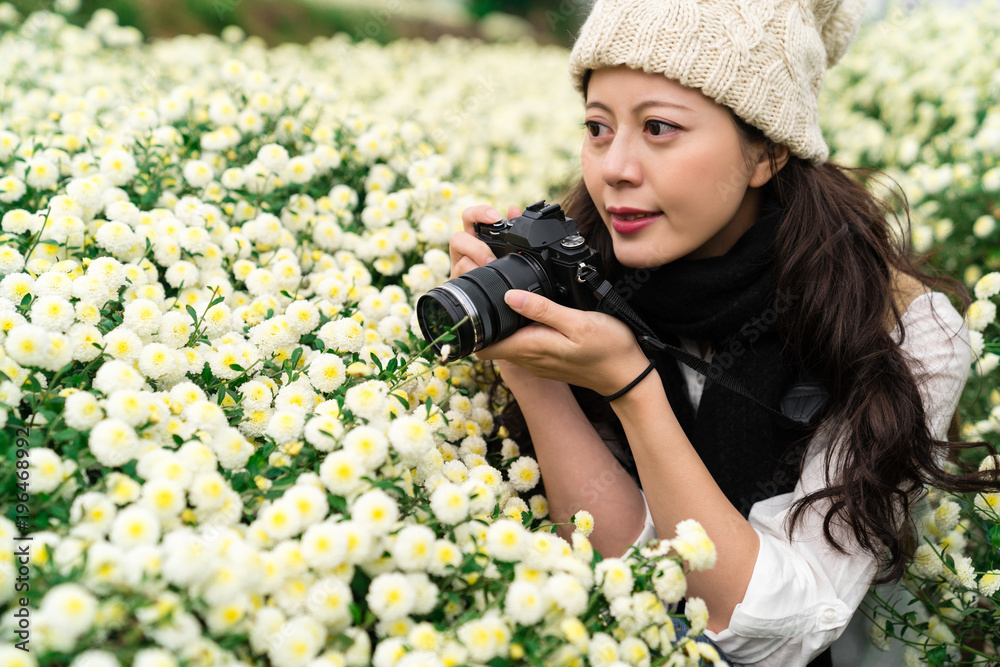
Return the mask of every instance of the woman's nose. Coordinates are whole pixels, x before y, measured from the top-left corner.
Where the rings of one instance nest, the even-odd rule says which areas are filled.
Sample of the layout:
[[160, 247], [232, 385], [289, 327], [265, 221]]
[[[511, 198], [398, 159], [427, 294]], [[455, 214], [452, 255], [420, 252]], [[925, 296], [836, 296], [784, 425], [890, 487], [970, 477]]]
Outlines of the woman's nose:
[[642, 167], [631, 146], [632, 140], [628, 133], [619, 133], [613, 139], [602, 161], [602, 178], [610, 186], [629, 185], [636, 185], [642, 181]]

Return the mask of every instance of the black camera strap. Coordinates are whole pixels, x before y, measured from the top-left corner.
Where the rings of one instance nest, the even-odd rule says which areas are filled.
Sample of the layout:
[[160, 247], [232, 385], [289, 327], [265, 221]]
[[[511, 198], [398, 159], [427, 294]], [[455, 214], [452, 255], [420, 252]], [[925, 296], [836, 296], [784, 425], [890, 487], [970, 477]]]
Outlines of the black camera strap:
[[604, 279], [595, 267], [581, 263], [577, 271], [577, 279], [591, 288], [598, 303], [596, 310], [616, 317], [626, 323], [633, 331], [641, 347], [648, 352], [665, 352], [690, 368], [728, 389], [750, 400], [779, 419], [781, 423], [791, 427], [812, 426], [821, 415], [830, 395], [820, 383], [801, 380], [792, 385], [780, 401], [780, 409], [776, 409], [763, 403], [739, 380], [722, 369], [683, 349], [660, 340], [655, 333], [614, 289], [610, 282]]

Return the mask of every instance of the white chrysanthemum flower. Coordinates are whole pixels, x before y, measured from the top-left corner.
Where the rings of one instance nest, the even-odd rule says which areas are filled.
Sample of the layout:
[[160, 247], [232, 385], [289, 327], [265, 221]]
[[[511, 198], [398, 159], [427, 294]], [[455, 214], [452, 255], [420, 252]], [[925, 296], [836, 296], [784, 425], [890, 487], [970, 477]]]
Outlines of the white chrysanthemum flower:
[[177, 517], [186, 506], [186, 497], [184, 487], [173, 480], [166, 477], [159, 477], [149, 480], [142, 486], [142, 496], [140, 502], [162, 520], [169, 521]]
[[129, 254], [131, 249], [139, 239], [133, 231], [127, 224], [117, 221], [107, 221], [100, 224], [94, 237], [98, 245], [114, 255], [124, 257]]
[[661, 558], [657, 562], [653, 580], [654, 591], [664, 603], [672, 604], [680, 601], [686, 593], [687, 581], [683, 570], [677, 562], [668, 558]]
[[427, 567], [429, 573], [440, 576], [443, 576], [451, 572], [461, 564], [462, 560], [462, 552], [456, 544], [446, 539], [437, 539], [435, 543], [433, 551]]
[[140, 505], [133, 505], [120, 511], [115, 518], [110, 531], [109, 538], [112, 543], [122, 548], [128, 549], [143, 544], [157, 544], [160, 537], [160, 522], [157, 516], [149, 509]]
[[93, 384], [94, 388], [107, 395], [117, 389], [141, 389], [144, 383], [143, 377], [131, 366], [123, 361], [111, 360], [105, 362], [97, 371]]
[[468, 494], [462, 487], [446, 481], [435, 489], [430, 498], [430, 507], [435, 516], [443, 523], [450, 525], [454, 525], [464, 520], [468, 517], [470, 506]]
[[325, 624], [334, 631], [345, 629], [351, 622], [351, 605], [353, 601], [352, 592], [348, 584], [338, 577], [326, 577], [315, 582], [310, 588], [306, 598], [306, 607], [310, 615]]
[[433, 432], [429, 424], [419, 417], [411, 415], [405, 415], [392, 421], [388, 430], [388, 438], [393, 447], [405, 462], [415, 462], [434, 447], [434, 439]]
[[961, 517], [961, 507], [956, 503], [947, 499], [943, 499], [934, 513], [934, 520], [939, 530], [943, 533], [948, 533], [956, 527]]
[[91, 431], [88, 442], [89, 448], [100, 463], [107, 467], [120, 467], [138, 455], [139, 451], [139, 440], [133, 428], [125, 422], [115, 419], [104, 419], [96, 424]]
[[575, 531], [586, 537], [590, 536], [594, 529], [595, 523], [593, 515], [589, 512], [585, 510], [578, 510], [573, 516], [573, 522], [575, 527]]
[[329, 453], [321, 465], [319, 474], [323, 483], [331, 493], [341, 496], [347, 496], [361, 489], [363, 484], [362, 477], [367, 474], [368, 470], [361, 460], [354, 453], [344, 450]]
[[30, 188], [46, 190], [53, 188], [59, 180], [59, 166], [46, 157], [39, 156], [29, 159], [26, 166], [25, 181]]
[[338, 355], [324, 353], [318, 355], [311, 360], [307, 375], [314, 388], [318, 391], [326, 393], [333, 392], [343, 384], [347, 377], [346, 367], [342, 359]]
[[299, 512], [301, 524], [305, 526], [313, 525], [327, 515], [330, 509], [325, 492], [321, 488], [310, 483], [304, 483], [301, 477], [299, 482], [286, 491], [281, 501], [287, 503]]
[[310, 332], [319, 324], [320, 318], [320, 314], [316, 306], [308, 301], [302, 300], [298, 300], [289, 305], [285, 312], [286, 319], [290, 327], [299, 335]]
[[272, 403], [273, 397], [270, 389], [267, 384], [259, 380], [252, 380], [240, 386], [239, 391], [242, 397], [242, 405], [248, 409], [260, 409], [270, 407]]
[[102, 175], [106, 177], [111, 185], [118, 186], [127, 184], [138, 172], [138, 168], [135, 160], [130, 153], [122, 149], [113, 149], [108, 151], [101, 157], [100, 164], [100, 170]]
[[[219, 405], [204, 398], [199, 398], [186, 406], [183, 410], [182, 415], [187, 422], [197, 428], [213, 434], [219, 429], [227, 427], [228, 423], [225, 413]], [[182, 385], [177, 385], [170, 391], [172, 392]]]
[[509, 587], [504, 600], [504, 609], [507, 616], [517, 623], [523, 626], [531, 626], [541, 621], [548, 607], [548, 598], [539, 587], [526, 581], [515, 581]]
[[970, 330], [981, 332], [996, 319], [996, 305], [991, 301], [984, 299], [979, 299], [970, 304], [965, 316], [966, 323]]
[[7, 203], [12, 203], [20, 200], [26, 194], [27, 188], [25, 182], [11, 174], [0, 178], [0, 202]]
[[273, 143], [264, 145], [260, 148], [257, 154], [257, 160], [273, 173], [278, 173], [283, 170], [290, 160], [288, 152], [283, 146]]
[[598, 632], [593, 635], [588, 643], [587, 652], [587, 656], [589, 660], [589, 664], [595, 667], [613, 667], [619, 663], [618, 648], [618, 643], [609, 634]]
[[183, 174], [185, 181], [194, 188], [204, 188], [214, 177], [214, 170], [210, 164], [203, 160], [190, 160], [184, 165]]
[[166, 345], [159, 343], [153, 343], [143, 348], [138, 359], [138, 367], [140, 372], [149, 379], [156, 380], [175, 374], [178, 366], [178, 361], [175, 356], [176, 350], [172, 349]]
[[30, 274], [22, 273], [12, 273], [5, 276], [0, 281], [0, 298], [4, 298], [16, 304], [20, 304], [23, 299], [27, 296], [34, 293], [34, 279]]
[[51, 349], [51, 336], [49, 332], [41, 327], [31, 324], [23, 324], [13, 328], [8, 334], [3, 347], [12, 360], [23, 367], [35, 367], [43, 365]]
[[130, 363], [137, 361], [140, 355], [143, 345], [141, 340], [137, 333], [125, 326], [119, 326], [104, 335], [105, 352], [117, 360]]
[[342, 318], [323, 325], [317, 333], [328, 349], [342, 353], [358, 352], [365, 345], [364, 330], [358, 322], [350, 318]]
[[543, 591], [556, 607], [560, 609], [568, 616], [578, 616], [584, 613], [589, 603], [589, 592], [574, 575], [566, 573], [555, 573], [543, 584]]
[[75, 320], [75, 310], [69, 300], [60, 296], [51, 295], [40, 297], [33, 302], [29, 314], [31, 322], [48, 330], [53, 331], [65, 332], [71, 327]]
[[532, 457], [522, 456], [513, 462], [508, 469], [508, 478], [512, 487], [519, 492], [523, 492], [528, 491], [535, 487], [540, 479], [540, 470], [537, 462]]
[[406, 576], [399, 573], [386, 573], [376, 576], [371, 582], [366, 598], [370, 609], [379, 620], [389, 621], [405, 617], [412, 612], [416, 599], [416, 592]]
[[976, 283], [974, 288], [974, 292], [977, 299], [988, 299], [1000, 293], [1000, 272], [991, 272], [981, 277]]
[[301, 538], [302, 557], [309, 566], [315, 570], [335, 568], [346, 562], [348, 543], [347, 533], [337, 524], [328, 521], [310, 525]]
[[399, 509], [396, 503], [386, 492], [379, 489], [372, 489], [359, 496], [353, 503], [351, 507], [351, 515], [352, 519], [365, 525], [375, 534], [385, 535], [392, 529], [399, 516]]
[[171, 311], [161, 317], [157, 337], [160, 342], [174, 349], [180, 348], [186, 345], [194, 331], [194, 326], [190, 315], [177, 311]]
[[285, 409], [276, 411], [271, 417], [266, 429], [265, 434], [272, 438], [279, 444], [284, 444], [296, 440], [302, 436], [303, 430], [305, 424], [303, 412], [297, 410]]
[[245, 467], [255, 450], [253, 445], [238, 429], [224, 426], [217, 430], [210, 443], [211, 449], [218, 459], [219, 464], [226, 470], [239, 470]]
[[72, 358], [76, 361], [90, 362], [102, 353], [104, 344], [103, 336], [98, 328], [91, 324], [79, 323], [70, 327], [67, 337], [72, 350]]
[[123, 323], [130, 329], [140, 335], [149, 335], [158, 330], [163, 315], [155, 302], [141, 298], [134, 300], [126, 305], [123, 314]]
[[692, 519], [688, 519], [677, 524], [675, 538], [670, 542], [673, 548], [689, 565], [694, 570], [702, 570], [710, 568], [715, 565], [717, 554], [716, 548], [700, 523]]
[[689, 633], [692, 637], [699, 635], [704, 631], [707, 626], [709, 615], [707, 606], [703, 599], [696, 597], [687, 597], [685, 607], [685, 614], [691, 626]]
[[406, 571], [421, 571], [425, 569], [431, 558], [435, 542], [435, 532], [425, 525], [416, 524], [407, 526], [395, 535], [390, 550], [393, 560], [400, 569]]
[[72, 285], [74, 281], [69, 277], [63, 273], [56, 271], [48, 271], [37, 278], [34, 284], [34, 292], [39, 297], [43, 296], [54, 295], [69, 298], [72, 293]]
[[104, 404], [108, 417], [119, 420], [133, 427], [138, 427], [147, 422], [150, 414], [150, 403], [146, 396], [141, 392], [129, 389], [115, 390], [109, 395]]
[[204, 472], [194, 476], [188, 491], [188, 497], [195, 508], [206, 510], [216, 509], [222, 506], [227, 498], [227, 493], [230, 489], [224, 477], [216, 471]]
[[376, 428], [368, 426], [358, 426], [349, 431], [343, 438], [344, 451], [350, 452], [357, 457], [366, 469], [374, 470], [383, 464], [388, 454], [389, 445], [388, 440], [384, 434]]
[[316, 415], [305, 424], [304, 438], [317, 450], [323, 452], [331, 452], [336, 446], [339, 438], [343, 432], [343, 424], [335, 417], [327, 415]]
[[916, 548], [910, 564], [911, 571], [918, 576], [930, 579], [938, 576], [942, 573], [944, 566], [942, 559], [930, 544], [924, 543]]
[[602, 592], [609, 601], [618, 597], [632, 594], [634, 580], [631, 570], [626, 562], [619, 558], [609, 558], [600, 562], [595, 568], [595, 577], [600, 584]]
[[315, 177], [316, 173], [316, 167], [312, 160], [305, 156], [297, 156], [290, 159], [281, 172], [282, 179], [299, 185], [307, 183]]
[[68, 426], [79, 431], [88, 431], [103, 418], [103, 413], [96, 396], [87, 391], [78, 391], [66, 397], [64, 405], [63, 419]]
[[50, 493], [56, 489], [63, 480], [63, 463], [58, 454], [49, 448], [39, 447], [34, 447], [28, 450], [29, 456], [29, 464], [30, 486], [32, 492]]
[[75, 637], [79, 636], [92, 627], [97, 615], [97, 599], [93, 594], [81, 585], [74, 583], [63, 583], [55, 586], [46, 593], [39, 606], [39, 612], [44, 615], [63, 632]]
[[388, 388], [385, 382], [378, 380], [369, 380], [348, 389], [345, 394], [344, 407], [357, 416], [369, 420], [384, 419], [388, 408]]
[[7, 275], [19, 272], [25, 268], [25, 259], [17, 249], [8, 245], [0, 246], [0, 274]]
[[954, 564], [955, 568], [954, 577], [961, 586], [967, 589], [973, 590], [977, 590], [977, 585], [975, 579], [975, 569], [971, 558], [964, 556], [953, 554]]
[[528, 537], [523, 526], [519, 523], [508, 519], [500, 519], [487, 528], [485, 548], [488, 554], [497, 559], [508, 562], [515, 562], [521, 559], [525, 552], [528, 545]]
[[980, 579], [978, 585], [978, 590], [981, 596], [991, 597], [1000, 590], [1000, 570], [995, 569], [984, 573]]
[[303, 527], [301, 521], [301, 516], [297, 509], [288, 503], [284, 503], [279, 500], [263, 508], [258, 514], [255, 524], [272, 540], [282, 540], [290, 538], [300, 532]]

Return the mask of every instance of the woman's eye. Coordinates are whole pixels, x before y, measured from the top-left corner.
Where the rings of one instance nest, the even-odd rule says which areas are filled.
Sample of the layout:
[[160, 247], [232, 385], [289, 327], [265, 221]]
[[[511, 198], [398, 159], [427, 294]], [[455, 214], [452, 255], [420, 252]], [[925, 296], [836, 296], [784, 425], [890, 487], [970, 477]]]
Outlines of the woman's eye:
[[656, 136], [664, 135], [677, 128], [678, 127], [667, 122], [656, 120], [646, 120], [645, 125], [646, 129], [651, 135]]
[[595, 121], [588, 121], [584, 123], [586, 129], [588, 133], [591, 137], [598, 137], [602, 135], [604, 129], [603, 125]]

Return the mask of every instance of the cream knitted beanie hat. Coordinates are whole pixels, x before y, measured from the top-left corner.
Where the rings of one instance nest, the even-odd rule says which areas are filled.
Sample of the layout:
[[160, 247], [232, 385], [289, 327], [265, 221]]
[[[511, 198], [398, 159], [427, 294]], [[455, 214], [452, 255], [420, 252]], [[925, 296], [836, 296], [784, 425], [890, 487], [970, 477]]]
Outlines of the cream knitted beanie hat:
[[576, 87], [582, 92], [584, 74], [589, 70], [622, 65], [661, 75], [696, 89], [723, 105], [777, 143], [787, 146], [793, 154], [817, 164], [824, 162], [829, 153], [818, 123], [817, 98], [826, 68], [838, 61], [856, 35], [862, 17], [865, 0], [597, 0], [577, 39], [570, 57], [570, 73]]

